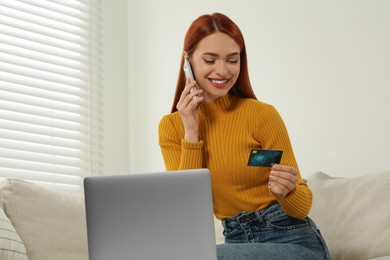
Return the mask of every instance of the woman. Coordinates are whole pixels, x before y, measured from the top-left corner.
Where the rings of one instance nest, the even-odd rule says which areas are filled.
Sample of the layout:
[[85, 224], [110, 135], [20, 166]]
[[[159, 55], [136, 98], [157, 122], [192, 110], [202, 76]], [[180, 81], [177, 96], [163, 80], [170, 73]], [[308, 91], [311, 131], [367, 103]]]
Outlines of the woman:
[[[246, 51], [243, 37], [237, 25], [226, 16], [218, 12], [211, 15], [202, 15], [192, 23], [185, 37], [181, 69], [186, 57], [190, 61], [196, 81], [191, 82], [180, 69], [171, 113], [163, 117], [159, 125], [159, 141], [167, 170], [176, 170], [202, 168], [207, 168], [211, 171], [214, 210], [216, 217], [222, 220], [226, 244], [218, 246], [218, 258], [257, 259], [327, 259], [329, 254], [325, 243], [312, 220], [307, 216], [311, 207], [312, 193], [301, 178], [285, 125], [274, 107], [257, 100], [251, 86], [248, 73]], [[280, 164], [276, 164], [271, 167], [253, 167], [247, 166], [250, 148], [274, 149], [283, 150], [283, 156]], [[192, 91], [192, 87], [197, 87], [197, 91]]]

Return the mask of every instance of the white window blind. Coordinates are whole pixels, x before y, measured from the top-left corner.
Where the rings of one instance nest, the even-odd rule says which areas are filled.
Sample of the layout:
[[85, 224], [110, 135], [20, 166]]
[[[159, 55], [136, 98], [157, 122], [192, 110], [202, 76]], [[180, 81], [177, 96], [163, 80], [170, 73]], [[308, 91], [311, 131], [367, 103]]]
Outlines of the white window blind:
[[96, 136], [93, 106], [94, 102], [91, 69], [91, 22], [89, 0], [0, 0], [0, 177], [20, 178], [59, 189], [73, 191], [82, 190], [82, 181], [85, 176], [95, 174], [97, 170], [93, 161], [96, 153], [94, 140]]

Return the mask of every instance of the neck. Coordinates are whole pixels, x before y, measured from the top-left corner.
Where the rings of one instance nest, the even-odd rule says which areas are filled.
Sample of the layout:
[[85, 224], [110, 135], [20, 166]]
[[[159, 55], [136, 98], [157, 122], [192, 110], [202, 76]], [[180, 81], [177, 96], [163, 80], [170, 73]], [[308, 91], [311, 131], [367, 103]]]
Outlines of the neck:
[[228, 93], [228, 94], [213, 101], [209, 102], [202, 103], [200, 106], [200, 111], [201, 115], [205, 118], [211, 118], [219, 116], [226, 113], [227, 112], [232, 109], [238, 98], [238, 97]]

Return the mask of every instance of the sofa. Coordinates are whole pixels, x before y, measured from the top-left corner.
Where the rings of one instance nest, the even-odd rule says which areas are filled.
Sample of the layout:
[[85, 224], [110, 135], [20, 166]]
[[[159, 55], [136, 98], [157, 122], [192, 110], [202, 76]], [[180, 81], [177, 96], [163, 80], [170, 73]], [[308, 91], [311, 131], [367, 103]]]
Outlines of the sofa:
[[[71, 260], [88, 260], [84, 199], [83, 195], [52, 190], [19, 179], [4, 179], [0, 184], [0, 260]], [[332, 259], [390, 259], [390, 171], [374, 173], [356, 177], [336, 178], [322, 172], [314, 172], [306, 181], [313, 192], [313, 205], [309, 216], [315, 221], [328, 244]], [[217, 244], [223, 243], [222, 228], [220, 221], [215, 219], [216, 239]]]
[[57, 191], [42, 187], [32, 183], [16, 179], [5, 179], [0, 184], [0, 196], [1, 200], [0, 215], [0, 260], [24, 260], [28, 259], [33, 260], [88, 260], [84, 199], [82, 194], [76, 194]]
[[313, 203], [311, 211], [309, 215], [316, 223], [327, 243], [332, 259], [379, 259], [390, 259], [390, 171], [384, 171], [361, 176], [344, 178], [338, 177], [333, 177], [328, 174], [321, 172], [317, 172], [311, 175], [307, 182], [313, 193]]

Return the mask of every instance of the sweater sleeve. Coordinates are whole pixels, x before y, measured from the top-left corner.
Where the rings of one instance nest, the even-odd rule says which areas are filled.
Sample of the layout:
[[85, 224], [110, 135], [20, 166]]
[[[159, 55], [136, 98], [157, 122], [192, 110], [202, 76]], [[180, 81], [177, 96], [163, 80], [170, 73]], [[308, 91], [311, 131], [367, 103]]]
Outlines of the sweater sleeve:
[[181, 121], [171, 115], [167, 115], [162, 118], [159, 124], [158, 133], [159, 131], [159, 143], [162, 153], [165, 165], [167, 171], [179, 170], [192, 169], [203, 168], [203, 141], [195, 142], [188, 142], [183, 139], [184, 135], [184, 130], [181, 124]]
[[305, 218], [309, 213], [312, 203], [312, 193], [308, 186], [302, 180], [296, 160], [293, 151], [287, 129], [281, 117], [276, 109], [272, 106], [268, 104], [261, 112], [257, 114], [259, 117], [257, 121], [259, 123], [254, 134], [256, 139], [260, 142], [263, 149], [278, 149], [283, 150], [282, 160], [281, 160], [280, 164], [294, 167], [298, 172], [298, 181], [294, 190], [293, 190], [284, 198], [277, 198], [279, 203], [285, 211], [287, 215], [301, 219]]

